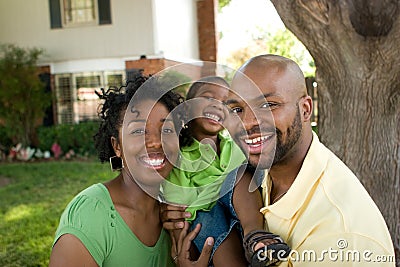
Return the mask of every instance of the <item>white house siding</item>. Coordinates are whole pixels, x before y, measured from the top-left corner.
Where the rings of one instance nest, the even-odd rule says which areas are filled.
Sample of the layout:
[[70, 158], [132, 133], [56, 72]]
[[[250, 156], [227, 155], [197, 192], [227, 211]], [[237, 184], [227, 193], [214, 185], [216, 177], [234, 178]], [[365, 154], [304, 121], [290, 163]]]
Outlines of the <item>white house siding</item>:
[[0, 43], [12, 43], [26, 47], [36, 47], [43, 48], [47, 54], [41, 59], [44, 64], [50, 63], [53, 73], [58, 73], [68, 71], [68, 65], [72, 70], [85, 68], [87, 72], [94, 70], [105, 63], [110, 62], [114, 65], [122, 66], [125, 59], [135, 59], [142, 55], [146, 55], [150, 57], [159, 57], [164, 55], [173, 59], [198, 59], [198, 47], [196, 9], [196, 0], [111, 0], [111, 17], [112, 23], [107, 25], [91, 25], [75, 27], [66, 27], [55, 29], [50, 29], [49, 0], [0, 0]]
[[199, 53], [197, 23], [197, 6], [196, 4], [197, 0], [153, 0], [154, 4], [155, 36], [156, 51], [162, 52], [166, 58], [167, 58], [179, 61], [184, 61], [199, 58]]
[[[50, 65], [50, 71], [54, 78], [54, 91], [57, 99], [55, 103], [56, 119], [57, 123], [77, 123], [83, 120], [92, 119], [96, 116], [96, 109], [98, 102], [92, 89], [109, 86], [111, 77], [116, 75], [124, 81], [125, 77], [125, 62], [138, 59], [144, 54], [149, 58], [167, 58], [180, 61], [198, 59], [198, 47], [196, 5], [196, 0], [110, 0], [111, 12], [111, 24], [97, 24], [73, 26], [51, 29], [49, 0], [0, 0], [0, 43], [11, 43], [23, 47], [35, 47], [44, 49], [45, 54], [41, 59], [41, 65]], [[82, 85], [82, 77], [86, 77], [92, 82]]]

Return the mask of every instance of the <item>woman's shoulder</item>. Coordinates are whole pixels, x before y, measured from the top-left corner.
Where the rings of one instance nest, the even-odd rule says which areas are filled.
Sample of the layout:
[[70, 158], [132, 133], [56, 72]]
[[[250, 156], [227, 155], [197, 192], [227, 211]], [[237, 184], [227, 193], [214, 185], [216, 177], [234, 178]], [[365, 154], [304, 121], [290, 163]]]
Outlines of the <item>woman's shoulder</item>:
[[66, 211], [68, 211], [68, 214], [72, 214], [76, 215], [78, 213], [85, 214], [89, 213], [93, 215], [105, 209], [113, 207], [113, 203], [106, 187], [103, 184], [99, 183], [91, 186], [85, 189], [76, 195], [70, 202], [66, 208]]

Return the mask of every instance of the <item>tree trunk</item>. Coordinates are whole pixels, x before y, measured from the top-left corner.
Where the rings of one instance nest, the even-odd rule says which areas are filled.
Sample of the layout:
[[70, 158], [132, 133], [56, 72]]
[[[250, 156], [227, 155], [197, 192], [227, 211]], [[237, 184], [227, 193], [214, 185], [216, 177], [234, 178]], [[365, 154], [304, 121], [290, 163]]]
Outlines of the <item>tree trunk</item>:
[[396, 251], [398, 265], [400, 252], [400, 99], [400, 2], [393, 0], [339, 0], [335, 1], [323, 0], [271, 0], [285, 25], [307, 48], [314, 59], [316, 66], [316, 80], [318, 84], [318, 127], [320, 139], [350, 167], [364, 185], [380, 209], [388, 225]]

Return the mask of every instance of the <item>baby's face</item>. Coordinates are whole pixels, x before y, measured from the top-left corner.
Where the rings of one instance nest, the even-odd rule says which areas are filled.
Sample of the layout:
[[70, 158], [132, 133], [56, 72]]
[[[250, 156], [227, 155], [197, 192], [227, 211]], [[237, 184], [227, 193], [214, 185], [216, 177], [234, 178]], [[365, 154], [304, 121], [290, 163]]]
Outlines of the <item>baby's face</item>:
[[195, 95], [192, 99], [188, 100], [187, 104], [189, 111], [188, 113], [190, 117], [196, 125], [211, 134], [216, 134], [224, 129], [223, 124], [228, 115], [226, 106], [224, 104], [227, 98], [229, 91], [229, 89], [222, 85], [214, 84], [206, 84], [200, 87]]

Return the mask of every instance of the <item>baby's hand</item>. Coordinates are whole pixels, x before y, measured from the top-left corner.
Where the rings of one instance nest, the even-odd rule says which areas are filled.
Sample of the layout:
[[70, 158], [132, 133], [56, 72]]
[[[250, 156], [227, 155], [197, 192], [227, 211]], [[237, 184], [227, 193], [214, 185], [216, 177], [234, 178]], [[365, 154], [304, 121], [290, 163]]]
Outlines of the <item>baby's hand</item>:
[[161, 206], [160, 213], [160, 217], [163, 224], [163, 227], [168, 230], [172, 230], [183, 229], [185, 224], [184, 223], [185, 219], [191, 217], [191, 213], [184, 210], [188, 207], [184, 206], [179, 206], [162, 203]]

